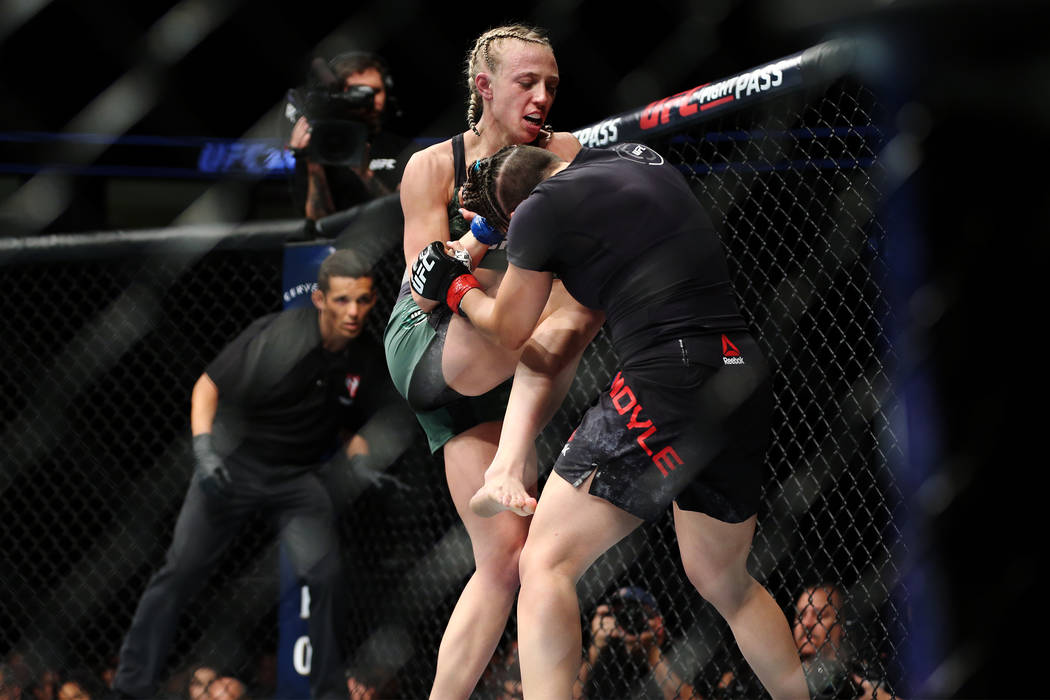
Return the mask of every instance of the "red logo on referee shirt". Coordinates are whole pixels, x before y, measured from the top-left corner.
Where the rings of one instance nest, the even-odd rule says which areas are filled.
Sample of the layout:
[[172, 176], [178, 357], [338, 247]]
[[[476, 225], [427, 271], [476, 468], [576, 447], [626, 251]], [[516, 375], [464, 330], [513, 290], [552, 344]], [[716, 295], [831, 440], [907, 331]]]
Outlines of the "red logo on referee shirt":
[[358, 390], [361, 378], [360, 375], [351, 374], [347, 374], [345, 380], [345, 386], [351, 399], [355, 398]]

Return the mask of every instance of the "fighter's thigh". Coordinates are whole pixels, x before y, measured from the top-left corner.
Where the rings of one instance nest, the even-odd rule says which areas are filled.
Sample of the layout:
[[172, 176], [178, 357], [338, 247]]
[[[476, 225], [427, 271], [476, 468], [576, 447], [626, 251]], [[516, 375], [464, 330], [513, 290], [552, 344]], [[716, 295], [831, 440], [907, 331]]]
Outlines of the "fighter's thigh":
[[490, 390], [512, 376], [521, 351], [512, 351], [502, 347], [477, 331], [463, 318], [454, 315], [450, 320], [444, 342], [441, 361], [442, 374], [449, 387], [464, 395], [475, 396]]
[[484, 472], [491, 462], [495, 454], [499, 440], [502, 423], [497, 421], [491, 421], [476, 425], [457, 434], [443, 445], [443, 454], [448, 485], [452, 499], [462, 518], [466, 514], [462, 511], [469, 511], [468, 503], [470, 498], [484, 482]]
[[683, 510], [675, 504], [674, 509], [675, 529], [684, 568], [690, 580], [700, 587], [717, 586], [719, 581], [731, 582], [747, 575], [747, 559], [750, 551], [757, 519], [754, 515], [740, 522], [732, 523], [722, 521], [703, 513]]
[[555, 570], [578, 579], [599, 556], [642, 524], [643, 520], [588, 492], [593, 474], [576, 488], [553, 471], [544, 486], [522, 556], [522, 574], [532, 569]]

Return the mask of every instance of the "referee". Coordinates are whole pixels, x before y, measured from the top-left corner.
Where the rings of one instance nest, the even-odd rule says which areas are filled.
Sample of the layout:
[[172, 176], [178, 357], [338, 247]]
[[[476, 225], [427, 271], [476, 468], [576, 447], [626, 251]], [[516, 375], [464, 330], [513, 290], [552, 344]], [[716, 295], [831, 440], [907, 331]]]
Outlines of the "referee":
[[339, 250], [322, 261], [311, 307], [286, 310], [257, 319], [218, 354], [195, 384], [190, 404], [195, 468], [163, 566], [154, 574], [141, 598], [123, 645], [113, 687], [118, 695], [137, 698], [154, 697], [176, 629], [178, 615], [203, 584], [248, 515], [260, 511], [273, 519], [298, 575], [310, 589], [309, 633], [313, 649], [310, 683], [312, 698], [347, 697], [341, 560], [336, 527], [339, 509], [354, 493], [383, 476], [376, 464], [388, 464], [370, 449], [369, 439], [412, 418], [392, 386], [380, 345], [362, 333], [367, 316], [376, 301], [373, 274], [353, 251]]

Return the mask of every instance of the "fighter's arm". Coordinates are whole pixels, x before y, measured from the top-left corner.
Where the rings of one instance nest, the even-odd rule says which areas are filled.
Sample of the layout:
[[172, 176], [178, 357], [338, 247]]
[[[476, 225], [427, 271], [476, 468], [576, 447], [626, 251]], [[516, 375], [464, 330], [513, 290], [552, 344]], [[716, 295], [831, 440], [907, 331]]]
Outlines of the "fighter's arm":
[[[432, 146], [413, 154], [406, 165], [401, 182], [401, 200], [404, 219], [403, 252], [407, 267], [411, 267], [421, 250], [434, 240], [447, 241], [450, 235], [449, 230], [447, 207], [453, 189], [454, 175], [451, 147], [447, 142]], [[481, 259], [487, 247], [479, 243], [469, 233], [460, 240], [464, 247], [470, 254], [475, 264]], [[413, 292], [414, 301], [425, 311], [431, 310], [437, 305]]]
[[434, 240], [447, 240], [449, 236], [446, 208], [453, 181], [453, 172], [451, 147], [446, 144], [437, 144], [413, 154], [406, 165], [401, 184], [401, 202], [404, 218], [403, 251], [407, 267], [411, 265], [421, 249]]
[[553, 273], [545, 271], [534, 271], [508, 264], [507, 271], [495, 297], [488, 296], [479, 288], [468, 290], [459, 301], [459, 308], [475, 328], [495, 340], [506, 349], [517, 350], [529, 340], [540, 319], [550, 294], [553, 282]]
[[218, 405], [219, 395], [218, 388], [207, 373], [203, 373], [196, 382], [191, 393], [191, 434], [196, 435], [211, 432]]

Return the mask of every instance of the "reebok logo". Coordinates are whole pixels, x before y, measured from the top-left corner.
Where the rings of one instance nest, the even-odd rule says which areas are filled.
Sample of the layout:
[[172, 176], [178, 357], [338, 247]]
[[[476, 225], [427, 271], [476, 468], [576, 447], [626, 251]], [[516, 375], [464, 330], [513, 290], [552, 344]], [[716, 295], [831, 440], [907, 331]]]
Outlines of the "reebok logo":
[[722, 341], [723, 363], [726, 365], [743, 365], [745, 363], [738, 348], [731, 342], [725, 334], [722, 334]]

